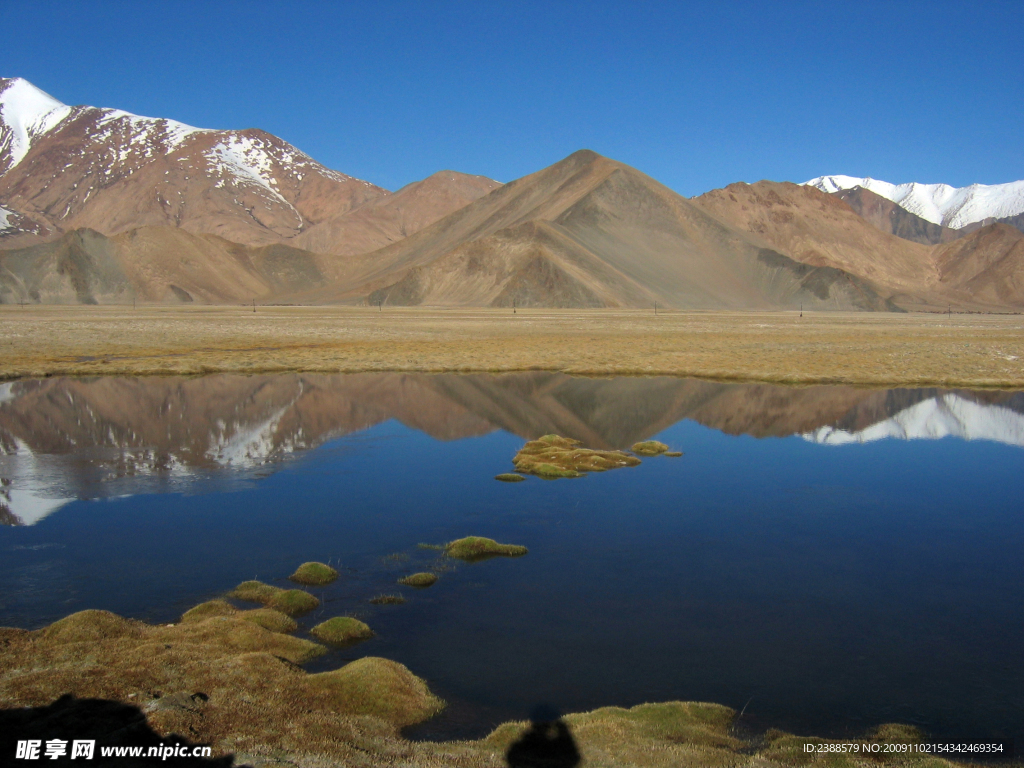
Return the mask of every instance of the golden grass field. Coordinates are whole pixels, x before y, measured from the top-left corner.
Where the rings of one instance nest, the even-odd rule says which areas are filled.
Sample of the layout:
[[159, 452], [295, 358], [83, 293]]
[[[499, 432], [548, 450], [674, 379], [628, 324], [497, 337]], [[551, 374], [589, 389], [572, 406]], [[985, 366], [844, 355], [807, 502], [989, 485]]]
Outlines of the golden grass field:
[[265, 307], [215, 306], [26, 306], [0, 306], [0, 379], [54, 375], [169, 374], [189, 375], [214, 372], [495, 371], [547, 370], [584, 375], [671, 375], [802, 384], [841, 383], [871, 386], [927, 385], [1014, 388], [1024, 387], [1024, 316], [861, 313], [734, 312], [659, 312], [632, 310], [530, 310], [482, 309], [327, 307]]

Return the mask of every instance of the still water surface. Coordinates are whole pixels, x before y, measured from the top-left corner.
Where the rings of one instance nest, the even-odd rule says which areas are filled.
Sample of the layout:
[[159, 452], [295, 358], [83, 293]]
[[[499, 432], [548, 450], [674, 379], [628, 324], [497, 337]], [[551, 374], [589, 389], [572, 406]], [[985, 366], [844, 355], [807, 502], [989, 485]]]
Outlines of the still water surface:
[[[331, 561], [343, 572], [338, 583], [315, 591], [325, 602], [303, 627], [343, 613], [362, 617], [377, 632], [375, 639], [317, 660], [309, 669], [331, 668], [366, 654], [402, 661], [451, 704], [445, 714], [413, 731], [417, 738], [475, 737], [545, 701], [567, 711], [677, 699], [716, 701], [744, 710], [744, 725], [839, 736], [891, 721], [915, 723], [937, 737], [983, 740], [1024, 737], [1024, 397], [1020, 394], [722, 384], [673, 379], [580, 379], [539, 373], [502, 376], [367, 375], [45, 380], [2, 385], [0, 397], [0, 625], [36, 628], [74, 611], [98, 607], [147, 621], [174, 622], [183, 611], [252, 577], [279, 584], [303, 560]], [[645, 459], [639, 467], [559, 481], [495, 482], [524, 440], [550, 432], [577, 437], [591, 447], [624, 447], [653, 436], [686, 455]], [[416, 547], [476, 534], [530, 547], [526, 558], [452, 565], [429, 591], [398, 587], [397, 577], [436, 565], [438, 552]], [[410, 600], [406, 605], [374, 606], [368, 598], [400, 591]]]

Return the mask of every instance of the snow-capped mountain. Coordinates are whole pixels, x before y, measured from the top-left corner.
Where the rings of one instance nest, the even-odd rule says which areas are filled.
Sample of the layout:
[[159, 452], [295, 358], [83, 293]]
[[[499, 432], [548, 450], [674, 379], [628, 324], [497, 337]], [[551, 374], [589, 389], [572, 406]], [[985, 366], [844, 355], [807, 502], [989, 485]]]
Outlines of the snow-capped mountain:
[[957, 188], [943, 184], [921, 184], [915, 182], [897, 185], [869, 178], [858, 178], [840, 175], [820, 176], [804, 183], [830, 194], [859, 187], [866, 189], [897, 204], [904, 209], [932, 223], [958, 230], [973, 223], [994, 219], [1004, 219], [1024, 213], [1024, 180], [995, 185], [974, 184], [967, 187]]
[[215, 234], [246, 244], [266, 244], [299, 234], [313, 224], [389, 194], [386, 190], [327, 168], [284, 141], [261, 130], [224, 131], [195, 128], [173, 120], [137, 116], [120, 110], [66, 105], [24, 80], [0, 78], [0, 204], [4, 209], [1, 234], [10, 235], [14, 223], [18, 233], [44, 235], [47, 224], [56, 232], [86, 226], [108, 235], [148, 225], [178, 226], [199, 234]]

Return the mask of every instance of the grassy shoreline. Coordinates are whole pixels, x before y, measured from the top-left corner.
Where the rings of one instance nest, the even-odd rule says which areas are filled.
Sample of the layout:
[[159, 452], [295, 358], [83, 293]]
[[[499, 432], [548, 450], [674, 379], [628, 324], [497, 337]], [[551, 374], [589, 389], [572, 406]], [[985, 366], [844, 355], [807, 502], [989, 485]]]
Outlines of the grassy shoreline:
[[855, 313], [742, 312], [613, 310], [526, 310], [442, 308], [291, 307], [148, 306], [7, 306], [0, 307], [0, 380], [54, 376], [250, 374], [280, 372], [508, 372], [543, 370], [586, 376], [679, 376], [721, 381], [753, 381], [796, 385], [837, 384], [871, 387], [925, 386], [1024, 389], [1024, 316]]

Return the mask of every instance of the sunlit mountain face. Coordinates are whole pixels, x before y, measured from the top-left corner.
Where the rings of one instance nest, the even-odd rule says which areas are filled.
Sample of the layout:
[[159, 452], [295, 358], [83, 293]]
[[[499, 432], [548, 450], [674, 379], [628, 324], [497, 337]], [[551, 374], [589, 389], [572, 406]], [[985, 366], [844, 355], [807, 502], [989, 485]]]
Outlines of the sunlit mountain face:
[[886, 438], [987, 440], [1024, 447], [1024, 393], [949, 391], [928, 389], [872, 390], [829, 386], [793, 388], [761, 384], [725, 384], [667, 377], [591, 379], [536, 372], [505, 375], [354, 374], [346, 375], [218, 375], [200, 378], [60, 378], [0, 384], [0, 523], [30, 526], [72, 500], [129, 493], [156, 481], [176, 488], [214, 472], [253, 473], [339, 436], [358, 432], [392, 419], [439, 440], [451, 441], [501, 430], [529, 439], [551, 432], [574, 437], [595, 448], [625, 448], [687, 418], [728, 434], [761, 438], [795, 436], [826, 445], [868, 442]]

